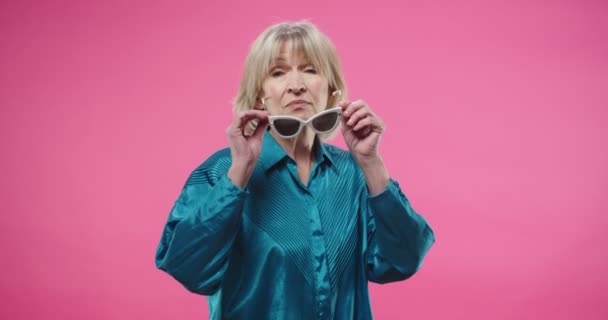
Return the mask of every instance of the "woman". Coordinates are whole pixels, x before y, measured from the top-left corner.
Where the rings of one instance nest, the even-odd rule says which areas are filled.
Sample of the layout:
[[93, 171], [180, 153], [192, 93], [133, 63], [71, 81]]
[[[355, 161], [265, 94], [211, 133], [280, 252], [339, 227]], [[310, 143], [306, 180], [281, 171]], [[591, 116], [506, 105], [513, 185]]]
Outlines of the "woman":
[[[418, 270], [426, 253], [434, 241], [433, 232], [425, 220], [414, 211], [396, 181], [392, 180], [377, 149], [385, 127], [381, 120], [364, 101], [340, 101], [346, 90], [335, 49], [329, 40], [310, 23], [284, 23], [268, 27], [253, 44], [246, 61], [243, 77], [235, 103], [235, 117], [227, 132], [229, 147], [215, 153], [191, 174], [169, 215], [156, 255], [157, 267], [167, 272], [192, 292], [208, 296], [211, 319], [368, 319], [372, 318], [368, 294], [368, 281], [383, 283], [407, 279]], [[340, 125], [349, 152], [322, 142]]]

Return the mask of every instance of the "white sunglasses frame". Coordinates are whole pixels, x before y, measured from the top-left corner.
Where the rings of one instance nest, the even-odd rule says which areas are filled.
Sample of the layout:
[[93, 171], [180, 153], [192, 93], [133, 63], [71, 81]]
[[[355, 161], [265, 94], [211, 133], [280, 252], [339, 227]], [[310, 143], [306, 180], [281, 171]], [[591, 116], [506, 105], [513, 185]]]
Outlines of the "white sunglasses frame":
[[[271, 127], [280, 137], [287, 138], [292, 138], [300, 134], [304, 126], [310, 126], [311, 129], [318, 134], [323, 134], [328, 133], [336, 129], [339, 125], [340, 121], [340, 117], [342, 114], [342, 107], [334, 107], [316, 114], [307, 120], [303, 120], [299, 118], [293, 116], [285, 115], [281, 115], [269, 116], [269, 122]], [[325, 115], [334, 112], [338, 114], [338, 119], [332, 128], [326, 131], [320, 131], [315, 128], [311, 125], [313, 121], [317, 118]], [[283, 119], [296, 120], [300, 124], [297, 131], [292, 135], [283, 135], [275, 128], [274, 123], [275, 120], [281, 120]]]

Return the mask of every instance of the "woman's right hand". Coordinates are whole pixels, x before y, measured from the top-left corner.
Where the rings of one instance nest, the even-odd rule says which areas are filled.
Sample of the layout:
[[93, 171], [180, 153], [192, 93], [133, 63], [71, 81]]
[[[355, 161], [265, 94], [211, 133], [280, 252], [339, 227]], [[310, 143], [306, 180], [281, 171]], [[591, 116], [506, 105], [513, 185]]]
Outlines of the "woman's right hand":
[[[226, 130], [227, 135], [231, 152], [232, 164], [228, 172], [228, 176], [233, 183], [243, 189], [245, 188], [260, 155], [264, 133], [269, 124], [268, 119], [268, 112], [261, 110], [248, 110], [250, 111], [240, 112], [236, 114], [232, 123]], [[249, 122], [256, 119], [258, 120], [257, 126], [251, 135], [245, 135], [246, 128]]]

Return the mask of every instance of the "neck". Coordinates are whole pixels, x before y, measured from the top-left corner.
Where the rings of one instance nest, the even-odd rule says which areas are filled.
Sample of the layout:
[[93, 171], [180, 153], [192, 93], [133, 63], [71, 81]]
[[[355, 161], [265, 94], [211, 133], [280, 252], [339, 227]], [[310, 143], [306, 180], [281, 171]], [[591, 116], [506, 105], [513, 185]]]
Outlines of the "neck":
[[302, 165], [311, 167], [314, 160], [313, 149], [315, 137], [315, 132], [305, 127], [301, 133], [297, 137], [290, 139], [282, 138], [273, 133], [271, 133], [275, 139], [283, 148], [290, 157], [295, 161], [298, 166]]

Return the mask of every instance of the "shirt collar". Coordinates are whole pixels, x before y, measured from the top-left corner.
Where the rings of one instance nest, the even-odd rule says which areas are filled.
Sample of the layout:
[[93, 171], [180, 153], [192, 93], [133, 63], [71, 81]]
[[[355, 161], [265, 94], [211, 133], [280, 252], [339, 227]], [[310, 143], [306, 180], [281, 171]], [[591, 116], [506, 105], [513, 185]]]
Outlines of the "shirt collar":
[[[269, 131], [265, 131], [260, 158], [260, 162], [266, 172], [267, 171], [284, 159], [289, 157], [285, 150], [282, 147], [274, 138]], [[326, 146], [325, 146], [316, 135], [313, 150], [314, 148], [315, 161], [320, 164], [327, 160], [328, 163], [335, 166], [335, 163], [331, 155], [328, 151]]]

